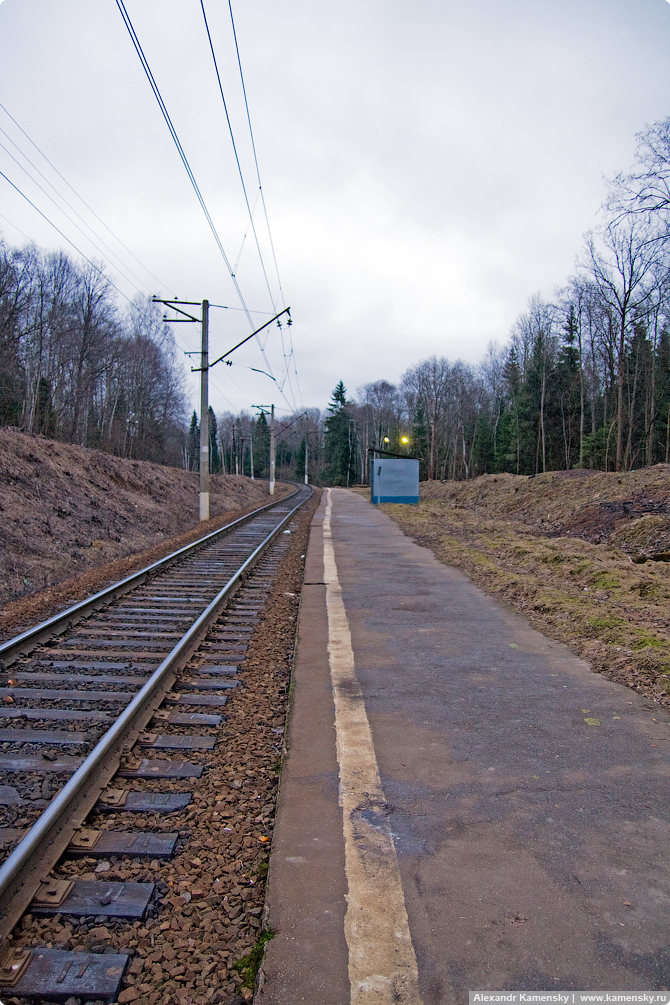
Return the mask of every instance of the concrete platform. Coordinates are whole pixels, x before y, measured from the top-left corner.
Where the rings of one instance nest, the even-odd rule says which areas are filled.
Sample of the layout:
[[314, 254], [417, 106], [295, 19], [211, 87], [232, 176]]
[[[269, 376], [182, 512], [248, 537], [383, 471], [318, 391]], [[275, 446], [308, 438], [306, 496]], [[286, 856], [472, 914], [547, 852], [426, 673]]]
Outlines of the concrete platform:
[[[566, 648], [532, 629], [523, 618], [480, 592], [467, 578], [409, 540], [391, 520], [353, 492], [334, 490], [325, 494], [312, 526], [301, 609], [292, 706], [269, 879], [269, 924], [277, 934], [268, 946], [258, 1001], [264, 1005], [334, 1005], [402, 1002], [408, 1005], [467, 1002], [468, 991], [560, 991], [661, 992], [670, 988], [670, 719], [656, 704], [592, 672]], [[330, 497], [330, 530], [322, 531]]]

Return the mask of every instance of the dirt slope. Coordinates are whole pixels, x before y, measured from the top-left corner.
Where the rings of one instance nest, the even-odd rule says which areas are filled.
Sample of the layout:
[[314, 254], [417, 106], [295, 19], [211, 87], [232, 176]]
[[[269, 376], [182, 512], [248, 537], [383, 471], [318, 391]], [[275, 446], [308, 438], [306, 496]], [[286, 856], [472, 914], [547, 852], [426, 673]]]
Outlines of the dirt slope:
[[[96, 451], [2, 428], [0, 432], [0, 605], [39, 593], [48, 598], [54, 585], [62, 584], [53, 596], [63, 597], [62, 583], [86, 573], [93, 589], [101, 577], [90, 576], [91, 570], [107, 569], [102, 578], [111, 581], [146, 563], [135, 560], [138, 552], [150, 562], [202, 532], [198, 519], [199, 474], [153, 464], [121, 459]], [[267, 482], [234, 476], [212, 476], [210, 490], [211, 529], [269, 501]], [[8, 623], [2, 620], [0, 630]]]
[[432, 549], [440, 560], [464, 570], [480, 587], [500, 597], [525, 614], [541, 631], [572, 646], [592, 666], [670, 706], [670, 465], [658, 465], [652, 468], [621, 474], [586, 471], [557, 472], [530, 478], [510, 475], [484, 476], [468, 482], [434, 482], [421, 484], [419, 506], [384, 505], [384, 509], [414, 540]]

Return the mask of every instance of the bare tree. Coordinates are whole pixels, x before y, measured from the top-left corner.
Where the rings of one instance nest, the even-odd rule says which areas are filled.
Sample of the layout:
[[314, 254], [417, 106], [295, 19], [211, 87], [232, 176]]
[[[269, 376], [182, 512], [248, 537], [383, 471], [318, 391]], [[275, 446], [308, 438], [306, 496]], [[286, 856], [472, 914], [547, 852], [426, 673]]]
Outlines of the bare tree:
[[617, 390], [616, 415], [616, 470], [622, 470], [624, 462], [624, 390], [627, 343], [633, 331], [633, 323], [636, 318], [644, 315], [651, 306], [654, 287], [658, 280], [658, 248], [649, 239], [649, 230], [644, 220], [637, 218], [626, 218], [619, 222], [610, 223], [598, 232], [587, 233], [585, 252], [579, 264], [581, 270], [592, 283], [597, 296], [610, 316], [616, 336], [615, 351]]

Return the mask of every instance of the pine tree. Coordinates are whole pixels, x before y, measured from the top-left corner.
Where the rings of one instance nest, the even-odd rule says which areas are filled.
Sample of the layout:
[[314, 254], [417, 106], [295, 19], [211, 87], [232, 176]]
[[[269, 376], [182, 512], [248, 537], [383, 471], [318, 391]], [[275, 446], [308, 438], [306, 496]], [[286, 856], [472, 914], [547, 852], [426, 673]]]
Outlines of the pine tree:
[[415, 455], [419, 457], [420, 467], [420, 480], [426, 480], [428, 471], [428, 464], [427, 460], [429, 450], [428, 433], [423, 402], [419, 399], [416, 409], [412, 430], [412, 439]]
[[269, 474], [270, 431], [266, 419], [265, 413], [261, 412], [257, 420], [253, 431], [254, 459], [254, 469], [255, 477], [260, 478], [267, 478]]
[[301, 481], [304, 479], [305, 469], [306, 438], [303, 438], [295, 455], [295, 479]]
[[355, 446], [346, 396], [346, 389], [342, 381], [339, 381], [333, 392], [331, 400], [327, 408], [329, 415], [325, 423], [326, 479], [330, 485], [347, 485], [355, 480]]
[[210, 473], [222, 473], [222, 462], [218, 445], [218, 430], [217, 419], [211, 406], [210, 405], [208, 410], [209, 420], [208, 427], [209, 437], [209, 449]]
[[188, 437], [189, 470], [194, 471], [199, 471], [199, 451], [200, 429], [198, 421], [197, 414], [194, 409], [191, 419]]

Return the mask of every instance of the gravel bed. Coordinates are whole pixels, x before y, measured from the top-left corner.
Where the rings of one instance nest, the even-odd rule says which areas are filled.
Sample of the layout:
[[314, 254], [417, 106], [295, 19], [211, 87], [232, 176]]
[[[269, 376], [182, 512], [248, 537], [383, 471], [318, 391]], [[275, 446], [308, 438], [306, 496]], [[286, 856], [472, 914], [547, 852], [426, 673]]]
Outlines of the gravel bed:
[[[266, 875], [273, 827], [296, 625], [310, 521], [318, 501], [318, 493], [294, 519], [291, 534], [283, 536], [258, 573], [265, 580], [277, 551], [283, 554], [262, 614], [251, 622], [236, 605], [218, 624], [222, 631], [240, 622], [255, 627], [239, 675], [242, 685], [224, 692], [228, 700], [220, 727], [177, 727], [175, 732], [218, 736], [214, 751], [140, 751], [156, 759], [183, 759], [206, 766], [201, 779], [115, 780], [135, 791], [194, 793], [187, 808], [173, 814], [92, 812], [85, 826], [104, 829], [179, 833], [176, 855], [164, 861], [111, 856], [105, 863], [92, 857], [62, 860], [54, 871], [56, 877], [157, 883], [157, 891], [142, 922], [110, 921], [103, 917], [71, 918], [61, 915], [40, 920], [27, 914], [14, 932], [15, 944], [97, 952], [124, 951], [132, 956], [118, 1000], [119, 1005], [210, 1005], [248, 1002], [253, 994], [233, 966], [257, 944], [262, 925]], [[195, 655], [188, 671], [195, 677], [201, 664], [212, 663], [211, 655]], [[149, 726], [151, 732], [172, 733], [168, 723]], [[5, 996], [4, 1002], [24, 1005], [24, 1000]], [[72, 998], [69, 1005], [95, 1005]]]

